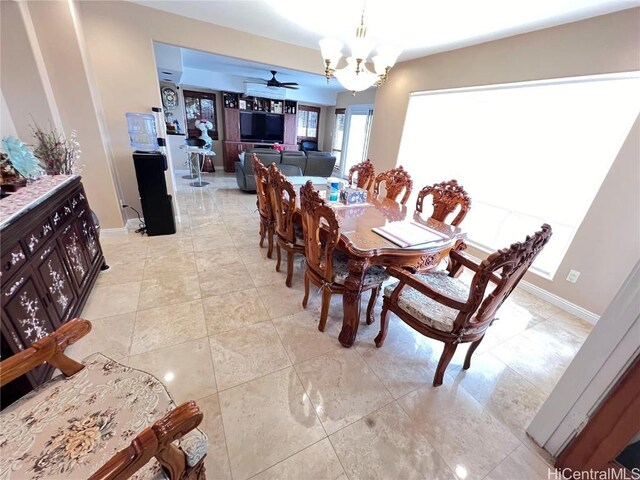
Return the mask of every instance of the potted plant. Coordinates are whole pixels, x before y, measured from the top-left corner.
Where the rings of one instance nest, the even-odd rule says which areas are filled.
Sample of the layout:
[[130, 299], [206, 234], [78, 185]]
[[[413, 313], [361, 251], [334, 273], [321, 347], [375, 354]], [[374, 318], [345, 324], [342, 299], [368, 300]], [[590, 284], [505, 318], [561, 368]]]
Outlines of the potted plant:
[[32, 130], [37, 143], [34, 149], [34, 154], [38, 158], [43, 169], [50, 175], [69, 175], [77, 173], [78, 168], [77, 165], [80, 154], [79, 144], [76, 139], [76, 131], [73, 129], [69, 138], [52, 127], [51, 131], [46, 132], [36, 125]]

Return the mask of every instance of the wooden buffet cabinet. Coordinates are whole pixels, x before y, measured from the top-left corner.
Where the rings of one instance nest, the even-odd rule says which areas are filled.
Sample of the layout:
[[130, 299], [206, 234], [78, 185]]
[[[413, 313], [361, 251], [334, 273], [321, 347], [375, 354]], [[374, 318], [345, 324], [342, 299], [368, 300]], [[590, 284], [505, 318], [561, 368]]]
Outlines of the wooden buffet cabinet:
[[257, 147], [265, 147], [269, 148], [273, 145], [241, 141], [240, 126], [240, 111], [251, 111], [275, 113], [284, 115], [284, 140], [283, 145], [285, 150], [298, 150], [296, 129], [297, 125], [297, 102], [285, 100], [277, 100], [255, 97], [243, 97], [237, 93], [223, 92], [225, 140], [223, 142], [223, 153], [224, 171], [230, 173], [235, 172], [235, 162], [239, 160], [238, 154], [249, 149]]
[[[2, 360], [10, 356], [49, 334], [64, 323], [80, 314], [105, 260], [80, 177], [76, 176], [57, 176], [38, 180], [0, 203], [0, 233], [2, 237], [0, 274], [2, 306], [0, 338]], [[46, 364], [33, 370], [2, 388], [2, 405], [5, 406], [48, 379], [54, 370]]]

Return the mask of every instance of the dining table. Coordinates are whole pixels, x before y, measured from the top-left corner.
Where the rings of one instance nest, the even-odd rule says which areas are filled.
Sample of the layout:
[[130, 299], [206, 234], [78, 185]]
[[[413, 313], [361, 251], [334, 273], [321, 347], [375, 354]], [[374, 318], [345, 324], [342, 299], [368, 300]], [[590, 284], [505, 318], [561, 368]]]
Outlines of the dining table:
[[[461, 229], [436, 220], [409, 207], [388, 198], [376, 197], [368, 191], [366, 203], [346, 205], [340, 202], [326, 202], [334, 211], [340, 227], [340, 238], [337, 248], [349, 254], [348, 268], [349, 273], [344, 284], [343, 309], [343, 323], [339, 338], [340, 343], [345, 347], [351, 347], [355, 341], [359, 324], [362, 288], [365, 272], [368, 267], [374, 265], [402, 267], [414, 272], [434, 269], [446, 258], [451, 250], [464, 248], [466, 235]], [[399, 227], [409, 224], [433, 232], [427, 242], [402, 247], [399, 242], [392, 241], [373, 230], [387, 227], [397, 222], [403, 223]], [[326, 186], [314, 185], [322, 197], [326, 198]], [[296, 200], [298, 210], [300, 206], [298, 195]]]

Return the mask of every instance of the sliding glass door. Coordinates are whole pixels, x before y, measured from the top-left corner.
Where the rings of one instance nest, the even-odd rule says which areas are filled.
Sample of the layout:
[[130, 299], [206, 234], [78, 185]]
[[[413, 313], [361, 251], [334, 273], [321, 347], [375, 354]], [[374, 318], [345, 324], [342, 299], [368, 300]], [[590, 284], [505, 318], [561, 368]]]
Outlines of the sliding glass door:
[[340, 165], [340, 174], [344, 177], [346, 177], [351, 166], [366, 160], [370, 136], [373, 113], [373, 105], [349, 105], [346, 110], [341, 160]]

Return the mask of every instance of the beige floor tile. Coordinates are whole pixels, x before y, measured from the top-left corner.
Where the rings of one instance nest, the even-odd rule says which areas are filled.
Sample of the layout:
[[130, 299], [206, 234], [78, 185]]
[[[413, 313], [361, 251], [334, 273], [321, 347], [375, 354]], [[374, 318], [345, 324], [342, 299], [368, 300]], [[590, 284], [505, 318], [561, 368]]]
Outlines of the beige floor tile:
[[210, 337], [212, 355], [217, 377], [218, 390], [221, 391], [286, 367], [292, 365], [271, 321], [267, 321], [216, 335]]
[[[387, 337], [382, 347], [377, 348], [373, 340], [366, 342], [362, 340], [366, 329], [359, 329], [360, 339], [356, 347], [365, 361], [391, 393], [396, 398], [416, 389], [423, 385], [431, 383], [437, 363], [433, 358], [437, 355], [432, 351], [436, 346], [425, 337], [394, 318], [390, 323]], [[375, 334], [379, 332], [379, 322]]]
[[202, 297], [208, 297], [214, 295], [219, 295], [246, 289], [254, 288], [254, 285], [250, 278], [245, 266], [242, 263], [238, 262], [233, 264], [222, 265], [214, 271], [199, 272], [198, 276]]
[[227, 248], [206, 250], [205, 252], [199, 253], [197, 260], [197, 268], [198, 272], [217, 272], [222, 267], [230, 267], [242, 262], [241, 257], [235, 249]]
[[[280, 273], [275, 270], [276, 262], [265, 261], [257, 263], [246, 265], [247, 270], [251, 279], [256, 287], [259, 288], [265, 287], [274, 284], [280, 284], [284, 285], [286, 278], [286, 267], [281, 269]], [[272, 258], [276, 259], [275, 251]]]
[[193, 253], [193, 243], [191, 237], [169, 235], [171, 236], [155, 236], [149, 238], [147, 253], [147, 257], [162, 256], [168, 256], [186, 253]]
[[490, 350], [492, 354], [528, 380], [539, 389], [548, 395], [564, 372], [582, 344], [585, 337], [555, 326], [552, 321], [548, 320], [528, 329], [524, 332]]
[[456, 478], [453, 472], [398, 404], [394, 402], [372, 413], [329, 437], [350, 479], [407, 479], [452, 480]]
[[175, 254], [165, 254], [148, 257], [145, 264], [143, 279], [156, 278], [163, 278], [174, 275], [191, 275], [196, 276], [197, 272], [194, 253], [179, 253]]
[[486, 353], [472, 358], [472, 364], [469, 370], [465, 371], [455, 365], [448, 370], [444, 381], [451, 381], [455, 386], [460, 385], [505, 425], [510, 428], [511, 432], [522, 440], [526, 437], [525, 431], [547, 396], [528, 381], [490, 353]]
[[273, 262], [273, 267], [275, 270], [275, 254], [272, 259], [268, 259], [267, 256], [268, 251], [266, 247], [261, 248], [257, 248], [253, 245], [247, 245], [245, 246], [237, 247], [236, 250], [242, 262], [246, 265], [256, 264], [257, 263], [266, 261]]
[[115, 261], [108, 261], [109, 269], [100, 272], [98, 276], [96, 285], [114, 285], [123, 283], [138, 282], [142, 280], [145, 262], [144, 258], [133, 257]]
[[336, 323], [331, 324], [326, 327], [324, 332], [318, 331], [318, 326], [320, 317], [317, 311], [305, 311], [295, 314], [279, 318], [272, 320], [275, 326], [286, 350], [293, 363], [296, 364], [311, 358], [316, 357], [337, 349], [342, 348], [338, 340], [338, 336], [340, 331], [340, 326]]
[[488, 475], [485, 480], [545, 480], [556, 477], [549, 476], [550, 471], [552, 475], [556, 472], [551, 469], [545, 462], [523, 445], [521, 445], [513, 452]]
[[218, 395], [214, 394], [205, 398], [201, 398], [196, 402], [203, 414], [203, 420], [199, 427], [208, 436], [208, 445], [207, 454], [205, 461], [206, 474], [208, 479], [217, 480], [231, 480], [231, 475], [229, 461]]
[[256, 289], [253, 288], [204, 298], [203, 303], [207, 327], [209, 335], [213, 335], [240, 328], [264, 321], [269, 319], [268, 313], [258, 295]]
[[[304, 295], [304, 289], [303, 285], [294, 283], [291, 288], [287, 287], [284, 282], [286, 277], [283, 275], [281, 283], [272, 284], [268, 288], [264, 287], [257, 288], [258, 292], [271, 318], [277, 318], [296, 313], [306, 311], [302, 306], [302, 302]], [[306, 310], [318, 312], [318, 319], [320, 310], [320, 298], [316, 289], [311, 291], [309, 301]]]
[[131, 282], [112, 285], [96, 285], [90, 294], [80, 317], [90, 320], [118, 315], [121, 314], [136, 311], [141, 286], [141, 282]]
[[461, 387], [445, 381], [440, 387], [427, 385], [399, 399], [399, 403], [426, 437], [434, 448], [447, 463], [460, 477], [472, 480], [481, 479], [507, 457], [520, 443], [503, 424], [490, 414], [486, 409]]
[[207, 337], [128, 357], [128, 366], [145, 371], [157, 377], [167, 388], [178, 405], [190, 400], [194, 400], [208, 396], [216, 392], [216, 382], [210, 352], [209, 343]]
[[326, 431], [330, 434], [358, 420], [369, 413], [392, 401], [392, 397], [355, 350], [343, 348], [294, 366], [304, 386], [312, 401]]
[[198, 278], [188, 275], [174, 275], [165, 277], [153, 277], [143, 280], [141, 286], [141, 290], [138, 305], [138, 310], [143, 310], [178, 303], [183, 303], [199, 299], [201, 295]]
[[244, 480], [306, 448], [326, 436], [314, 409], [293, 368], [288, 368], [219, 393], [219, 397], [233, 478], [237, 480]]
[[326, 438], [322, 440], [253, 477], [252, 480], [285, 480], [316, 479], [336, 480], [342, 477], [346, 478], [344, 471], [336, 454], [329, 440]]
[[543, 318], [548, 318], [560, 312], [560, 308], [545, 301], [520, 288], [516, 288], [509, 297], [505, 304], [514, 303], [522, 307], [531, 312], [534, 312]]
[[216, 232], [205, 235], [193, 237], [194, 250], [196, 253], [196, 258], [200, 257], [204, 251], [225, 248], [233, 249], [234, 245], [232, 240], [226, 230], [218, 229]]
[[131, 354], [134, 355], [204, 337], [207, 333], [202, 303], [199, 299], [188, 303], [170, 305], [137, 312], [131, 349]]
[[98, 352], [115, 360], [121, 360], [129, 356], [131, 342], [135, 320], [135, 312], [130, 312], [124, 314], [92, 320], [91, 319], [92, 328], [90, 332], [79, 341], [71, 345], [65, 350], [65, 354], [79, 361], [92, 354]]

